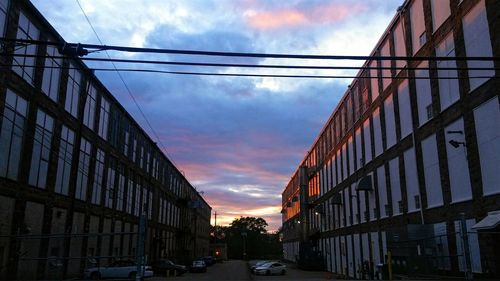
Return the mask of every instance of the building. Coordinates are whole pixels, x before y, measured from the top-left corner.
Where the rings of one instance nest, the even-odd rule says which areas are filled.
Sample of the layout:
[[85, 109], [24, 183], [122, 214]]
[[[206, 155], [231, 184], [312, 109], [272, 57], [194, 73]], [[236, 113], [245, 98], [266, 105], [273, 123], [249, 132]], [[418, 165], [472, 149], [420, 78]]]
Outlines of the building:
[[[143, 244], [148, 261], [166, 257], [182, 262], [208, 253], [211, 208], [196, 190], [95, 76], [79, 59], [72, 57], [61, 57], [57, 48], [42, 44], [17, 44], [2, 39], [0, 61], [2, 68], [0, 74], [0, 279], [7, 280], [68, 278], [81, 275], [85, 267], [98, 263], [101, 267], [114, 259], [128, 258], [135, 259], [138, 254], [138, 224], [141, 213], [146, 217], [146, 232]], [[0, 37], [58, 42], [65, 42], [28, 0], [0, 0]]]
[[[500, 248], [498, 227], [500, 204], [500, 78], [500, 2], [492, 0], [405, 0], [371, 54], [344, 95], [282, 193], [284, 254], [286, 259], [306, 264], [316, 257], [330, 272], [357, 278], [372, 276], [377, 270], [376, 265], [384, 263], [390, 254], [394, 274], [415, 275], [419, 274], [461, 276], [469, 269], [476, 275], [500, 277], [500, 261], [496, 253]], [[380, 56], [409, 57], [403, 60], [383, 60]], [[486, 60], [464, 60], [463, 57], [486, 57]]]

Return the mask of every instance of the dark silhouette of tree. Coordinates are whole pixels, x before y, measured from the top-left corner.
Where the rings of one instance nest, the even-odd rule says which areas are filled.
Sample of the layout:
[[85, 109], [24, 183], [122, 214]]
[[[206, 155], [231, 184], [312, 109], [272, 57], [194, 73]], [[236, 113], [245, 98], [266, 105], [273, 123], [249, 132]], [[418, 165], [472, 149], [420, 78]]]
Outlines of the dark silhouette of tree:
[[243, 240], [246, 239], [246, 258], [255, 259], [271, 258], [276, 259], [280, 258], [282, 254], [282, 247], [278, 233], [268, 233], [267, 228], [268, 224], [263, 218], [257, 217], [241, 217], [236, 219], [228, 226], [219, 226], [211, 228], [211, 242], [226, 243], [228, 247], [228, 257], [235, 259], [243, 259]]

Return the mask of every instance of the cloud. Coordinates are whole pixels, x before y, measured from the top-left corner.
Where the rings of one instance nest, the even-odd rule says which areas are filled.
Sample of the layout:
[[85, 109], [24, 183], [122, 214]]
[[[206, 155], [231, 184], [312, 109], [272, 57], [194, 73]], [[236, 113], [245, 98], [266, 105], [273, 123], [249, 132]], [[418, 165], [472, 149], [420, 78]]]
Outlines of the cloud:
[[[210, 77], [132, 73], [122, 73], [125, 81], [178, 168], [184, 171], [189, 181], [205, 194], [207, 201], [219, 214], [218, 223], [229, 224], [236, 216], [263, 216], [270, 225], [269, 230], [276, 230], [280, 224], [281, 192], [346, 89], [351, 79], [293, 79], [271, 78]], [[90, 20], [105, 44], [178, 49], [264, 53], [368, 55], [403, 0], [364, 0], [360, 1], [330, 0], [280, 0], [258, 1], [207, 0], [181, 1], [153, 0], [144, 1], [128, 0], [86, 0], [81, 2]], [[57, 0], [49, 1], [31, 0], [68, 42], [98, 43], [75, 1]], [[313, 61], [248, 58], [136, 54], [109, 52], [113, 57], [124, 58], [259, 64], [358, 65], [363, 62]], [[221, 68], [139, 65], [119, 65], [119, 67], [150, 68], [170, 70], [273, 74], [344, 75], [345, 71], [321, 71]], [[155, 138], [116, 73], [97, 72], [97, 76], [149, 135]], [[88, 63], [92, 66], [113, 67], [106, 63]], [[92, 55], [106, 57], [106, 53], [100, 52]]]
[[245, 14], [245, 18], [248, 25], [252, 28], [263, 30], [300, 27], [322, 24], [328, 24], [341, 22], [353, 17], [354, 16], [359, 13], [367, 10], [367, 6], [362, 3], [353, 4], [337, 3], [332, 3], [324, 2], [319, 5], [313, 6], [298, 5], [297, 7], [285, 9], [262, 10], [258, 8], [248, 10]]

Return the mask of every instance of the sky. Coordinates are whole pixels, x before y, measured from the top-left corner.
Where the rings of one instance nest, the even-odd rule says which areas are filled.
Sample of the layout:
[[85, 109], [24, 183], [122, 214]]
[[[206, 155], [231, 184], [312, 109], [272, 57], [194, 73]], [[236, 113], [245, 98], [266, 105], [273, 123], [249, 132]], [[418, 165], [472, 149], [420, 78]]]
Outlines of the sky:
[[[268, 230], [275, 231], [281, 224], [281, 193], [346, 90], [352, 79], [311, 79], [202, 76], [121, 72], [124, 80], [157, 134], [169, 157], [217, 213], [217, 224], [227, 225], [235, 218], [242, 216], [262, 216], [269, 224]], [[398, 6], [403, 4], [403, 0], [266, 0], [200, 0], [196, 1], [152, 0], [78, 0], [103, 43], [109, 45], [211, 51], [324, 55], [369, 55], [395, 14]], [[67, 42], [100, 44], [75, 0], [32, 0], [32, 2]], [[219, 57], [122, 53], [110, 51], [109, 55], [115, 58], [201, 62], [302, 65], [362, 65], [361, 61], [333, 61]], [[300, 70], [220, 68], [118, 64], [118, 68], [144, 68], [175, 71], [198, 71], [224, 73], [288, 74], [293, 75], [353, 75], [357, 73], [343, 70]], [[117, 74], [113, 72], [96, 72], [97, 76], [123, 106], [156, 142], [156, 139]], [[113, 67], [110, 63], [86, 62], [89, 67]], [[88, 57], [106, 57], [106, 53], [98, 52]]]

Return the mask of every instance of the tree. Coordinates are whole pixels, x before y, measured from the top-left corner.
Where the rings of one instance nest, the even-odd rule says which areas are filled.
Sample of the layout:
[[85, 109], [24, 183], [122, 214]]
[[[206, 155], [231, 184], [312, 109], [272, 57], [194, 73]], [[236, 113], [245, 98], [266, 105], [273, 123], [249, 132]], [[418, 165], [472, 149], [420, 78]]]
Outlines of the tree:
[[236, 219], [228, 226], [222, 226], [212, 227], [211, 232], [211, 241], [214, 242], [217, 236], [217, 243], [226, 243], [228, 247], [228, 258], [240, 259], [243, 258], [243, 241], [245, 238], [246, 246], [246, 250], [247, 258], [280, 258], [282, 253], [282, 247], [277, 234], [269, 234], [266, 229], [268, 225], [264, 219], [259, 217], [241, 217]]
[[248, 217], [241, 217], [241, 218], [233, 220], [234, 221], [230, 224], [230, 228], [234, 230], [244, 231], [257, 233], [262, 234], [266, 234], [267, 232], [266, 228], [268, 225], [266, 221], [262, 218]]

